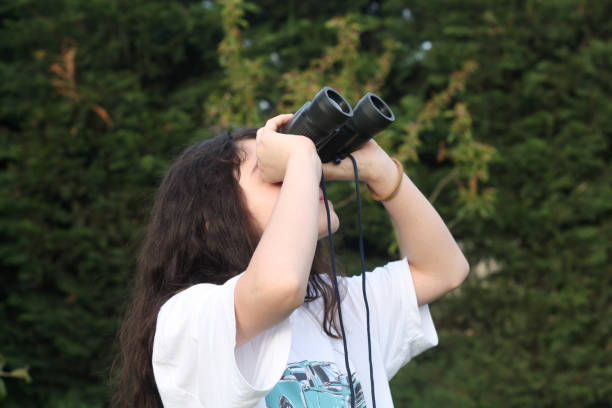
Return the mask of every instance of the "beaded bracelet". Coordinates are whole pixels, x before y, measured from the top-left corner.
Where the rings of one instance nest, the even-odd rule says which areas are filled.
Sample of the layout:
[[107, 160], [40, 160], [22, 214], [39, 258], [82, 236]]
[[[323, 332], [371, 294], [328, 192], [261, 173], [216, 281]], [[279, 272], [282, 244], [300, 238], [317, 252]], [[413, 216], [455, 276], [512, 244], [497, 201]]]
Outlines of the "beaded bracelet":
[[366, 186], [371, 196], [374, 200], [381, 201], [387, 201], [391, 199], [396, 195], [399, 190], [400, 185], [403, 178], [403, 167], [400, 161], [395, 158], [391, 158], [394, 162], [398, 168], [398, 177], [395, 185], [392, 191], [388, 195], [384, 196], [380, 196], [373, 191], [367, 183]]

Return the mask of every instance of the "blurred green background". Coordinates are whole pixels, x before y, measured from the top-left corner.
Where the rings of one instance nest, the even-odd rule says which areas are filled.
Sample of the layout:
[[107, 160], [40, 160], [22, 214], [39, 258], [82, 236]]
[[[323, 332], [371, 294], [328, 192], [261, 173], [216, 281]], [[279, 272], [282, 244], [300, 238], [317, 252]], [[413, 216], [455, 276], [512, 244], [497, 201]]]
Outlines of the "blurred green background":
[[[369, 90], [381, 96], [393, 110], [398, 120], [375, 138], [390, 154], [401, 159], [408, 174], [446, 222], [472, 267], [465, 284], [430, 305], [441, 343], [414, 359], [391, 380], [395, 407], [611, 407], [612, 398], [612, 2], [608, 0], [547, 0], [279, 1], [3, 0], [0, 4], [0, 356], [0, 406], [12, 407], [106, 407], [109, 395], [108, 366], [116, 350], [115, 335], [153, 194], [171, 159], [192, 142], [212, 136], [226, 126], [261, 125], [271, 116], [296, 110], [325, 84], [334, 87], [353, 104]], [[359, 273], [355, 194], [351, 182], [334, 182], [328, 187], [342, 223], [334, 242], [348, 274]], [[363, 194], [366, 259], [369, 268], [400, 256], [389, 217], [381, 205]]]

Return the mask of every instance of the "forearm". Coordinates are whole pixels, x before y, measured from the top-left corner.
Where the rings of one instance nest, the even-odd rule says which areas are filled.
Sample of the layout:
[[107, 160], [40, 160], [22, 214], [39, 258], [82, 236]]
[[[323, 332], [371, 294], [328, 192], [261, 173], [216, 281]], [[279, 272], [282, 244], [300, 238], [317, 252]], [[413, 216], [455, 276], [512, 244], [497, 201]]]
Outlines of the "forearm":
[[[398, 232], [401, 250], [411, 264], [421, 271], [442, 282], [448, 282], [449, 287], [457, 286], [464, 280], [469, 270], [469, 264], [439, 214], [406, 174], [403, 174], [399, 190], [393, 198], [382, 203], [392, 218]], [[397, 166], [389, 159], [376, 177], [367, 184], [376, 192], [390, 192], [397, 179]]]
[[263, 286], [295, 289], [298, 298], [305, 293], [318, 237], [319, 191], [319, 184], [321, 172], [321, 164], [314, 148], [301, 150], [289, 159], [284, 179], [278, 199], [249, 266], [258, 274], [257, 280]]

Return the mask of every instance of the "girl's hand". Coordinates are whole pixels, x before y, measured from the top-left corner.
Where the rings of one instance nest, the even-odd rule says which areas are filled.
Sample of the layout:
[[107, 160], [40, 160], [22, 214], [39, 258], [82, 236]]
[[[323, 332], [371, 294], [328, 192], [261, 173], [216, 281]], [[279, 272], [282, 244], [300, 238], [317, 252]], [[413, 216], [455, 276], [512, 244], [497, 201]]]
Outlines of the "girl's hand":
[[[377, 143], [372, 137], [357, 150], [351, 153], [356, 161], [360, 180], [373, 187], [389, 177], [394, 178], [397, 172], [396, 166], [389, 156]], [[322, 167], [324, 175], [326, 181], [331, 180], [354, 180], [354, 173], [353, 164], [350, 158], [346, 157], [337, 166], [334, 162], [323, 163]]]
[[256, 145], [257, 165], [263, 180], [270, 183], [282, 182], [284, 179], [287, 163], [291, 155], [299, 151], [308, 150], [312, 151], [316, 157], [316, 148], [314, 142], [306, 136], [298, 135], [284, 134], [278, 133], [278, 129], [283, 125], [290, 120], [293, 114], [282, 114], [268, 120], [265, 125], [257, 130], [256, 141]]

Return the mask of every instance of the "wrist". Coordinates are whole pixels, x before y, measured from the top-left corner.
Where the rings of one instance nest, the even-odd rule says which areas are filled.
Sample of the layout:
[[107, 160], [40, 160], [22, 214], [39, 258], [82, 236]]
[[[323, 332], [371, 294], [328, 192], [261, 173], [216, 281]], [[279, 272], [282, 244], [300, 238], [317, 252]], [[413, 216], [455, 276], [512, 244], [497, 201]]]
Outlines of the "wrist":
[[322, 163], [317, 153], [314, 143], [310, 139], [306, 138], [306, 142], [295, 147], [289, 157], [287, 164], [287, 169], [292, 165], [296, 165], [302, 168], [303, 172], [306, 169], [311, 169], [317, 177], [320, 177], [322, 169]]
[[387, 154], [374, 168], [374, 173], [369, 175], [364, 180], [370, 189], [377, 193], [379, 195], [384, 195], [392, 191], [396, 183], [398, 176], [398, 169], [395, 163]]

